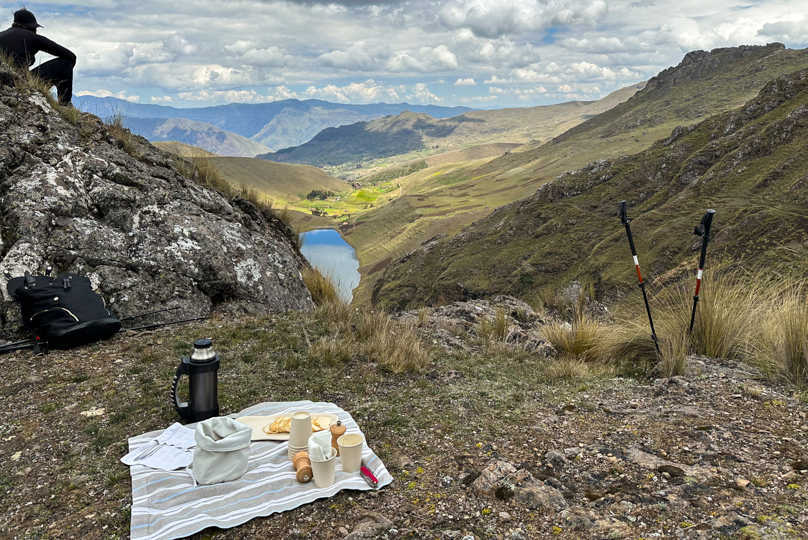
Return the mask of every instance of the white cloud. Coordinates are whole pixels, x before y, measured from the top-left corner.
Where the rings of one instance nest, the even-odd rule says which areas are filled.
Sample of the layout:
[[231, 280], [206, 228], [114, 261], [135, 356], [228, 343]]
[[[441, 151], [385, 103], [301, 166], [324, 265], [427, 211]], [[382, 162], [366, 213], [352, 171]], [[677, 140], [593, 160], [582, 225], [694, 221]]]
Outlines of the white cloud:
[[289, 58], [281, 48], [275, 46], [264, 48], [252, 48], [246, 51], [239, 57], [239, 61], [246, 65], [253, 66], [278, 67], [286, 65]]
[[392, 57], [387, 61], [386, 68], [392, 72], [439, 72], [449, 70], [457, 69], [458, 65], [457, 58], [449, 49], [446, 45], [440, 45], [436, 47], [422, 47], [417, 51], [403, 52]]
[[432, 104], [441, 103], [443, 100], [431, 92], [424, 83], [417, 83], [411, 92], [411, 93], [404, 97], [407, 99], [417, 103], [428, 104]]
[[457, 80], [454, 84], [454, 86], [476, 86], [476, 83], [473, 78], [468, 78], [464, 79], [457, 79]]
[[339, 69], [363, 71], [371, 71], [382, 69], [386, 60], [391, 56], [391, 48], [385, 43], [366, 41], [358, 41], [344, 51], [336, 50], [320, 55], [319, 59], [323, 65]]
[[[603, 93], [643, 80], [680, 61], [687, 51], [780, 41], [795, 49], [808, 43], [808, 9], [798, 0], [758, 0], [741, 3], [736, 0], [680, 0], [673, 2], [655, 0], [406, 0], [238, 0], [238, 9], [224, 10], [222, 0], [190, 0], [186, 2], [91, 0], [77, 3], [58, 0], [35, 12], [46, 28], [41, 33], [77, 53], [75, 91], [104, 90], [142, 96], [142, 101], [172, 97], [179, 104], [179, 93], [214, 99], [275, 99], [279, 88], [303, 97], [308, 88], [319, 95], [359, 102], [375, 92], [363, 86], [372, 78], [380, 100], [410, 96], [434, 102], [434, 98], [413, 89], [418, 84], [429, 85], [429, 93], [447, 104], [462, 103], [451, 91], [455, 81], [467, 79], [504, 89], [555, 88], [568, 84], [574, 92], [519, 94], [538, 104], [590, 93], [596, 83]], [[499, 94], [498, 104], [516, 104], [517, 93]], [[471, 100], [469, 88], [460, 97]]]
[[710, 49], [714, 43], [716, 34], [710, 30], [706, 30], [701, 28], [698, 22], [689, 18], [674, 18], [663, 24], [657, 34], [657, 43], [664, 45], [675, 45], [684, 50]]
[[779, 40], [803, 44], [808, 43], [808, 18], [802, 17], [798, 20], [785, 20], [765, 23], [757, 32], [758, 35]]
[[173, 100], [174, 99], [170, 96], [152, 96], [150, 99], [151, 102], [161, 103], [162, 102], [172, 102]]
[[497, 95], [484, 96], [464, 97], [453, 95], [452, 97], [456, 100], [463, 103], [488, 102], [490, 102], [498, 99]]
[[398, 92], [393, 87], [384, 87], [375, 83], [373, 80], [368, 80], [362, 83], [352, 83], [342, 87], [338, 87], [334, 85], [329, 85], [319, 88], [312, 86], [308, 87], [303, 93], [306, 97], [315, 98], [343, 103], [367, 103], [383, 101], [400, 101]]
[[108, 97], [112, 97], [132, 102], [138, 102], [141, 98], [137, 95], [128, 95], [126, 91], [121, 91], [114, 93], [104, 89], [100, 89], [95, 91], [81, 91], [76, 94], [78, 97], [87, 95], [102, 98]]
[[579, 25], [592, 26], [604, 20], [608, 12], [608, 6], [604, 0], [566, 0], [551, 2], [536, 0], [502, 0], [495, 2], [488, 0], [450, 0], [443, 5], [439, 11], [439, 18], [442, 24], [451, 29], [467, 28], [478, 36], [493, 38], [508, 35], [547, 29], [553, 26], [566, 26]]
[[539, 48], [530, 43], [517, 43], [507, 37], [503, 37], [494, 39], [477, 37], [470, 29], [463, 28], [454, 32], [452, 40], [452, 47], [456, 52], [459, 58], [470, 63], [490, 66], [499, 68], [506, 67], [524, 67], [540, 61]]

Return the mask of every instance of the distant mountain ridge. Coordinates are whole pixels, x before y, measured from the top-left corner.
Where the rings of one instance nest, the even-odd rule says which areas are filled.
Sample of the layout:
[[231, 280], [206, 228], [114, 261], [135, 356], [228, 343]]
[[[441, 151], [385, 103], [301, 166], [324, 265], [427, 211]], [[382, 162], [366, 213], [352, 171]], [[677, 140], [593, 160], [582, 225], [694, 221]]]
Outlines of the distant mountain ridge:
[[143, 136], [151, 142], [178, 142], [194, 146], [219, 155], [238, 157], [250, 157], [271, 151], [268, 147], [235, 133], [220, 129], [208, 123], [180, 118], [124, 118], [124, 125], [134, 133]]
[[624, 101], [643, 87], [643, 82], [616, 91], [599, 101], [574, 101], [545, 106], [481, 111], [470, 111], [448, 118], [435, 118], [426, 113], [406, 110], [400, 114], [323, 130], [303, 145], [256, 156], [278, 162], [333, 166], [384, 158], [435, 147], [459, 149], [470, 145], [496, 143], [525, 143], [534, 140], [546, 140], [561, 133], [567, 129]]
[[[305, 143], [323, 129], [398, 114], [406, 110], [428, 114], [435, 118], [444, 118], [458, 115], [471, 110], [467, 107], [444, 107], [432, 105], [390, 104], [340, 104], [319, 100], [302, 100], [291, 99], [266, 103], [248, 104], [239, 103], [195, 108], [181, 108], [163, 105], [135, 103], [111, 97], [100, 98], [85, 95], [74, 97], [74, 102], [81, 110], [95, 114], [103, 118], [118, 114], [123, 117], [125, 126], [144, 130], [139, 133], [151, 141], [148, 126], [157, 126], [159, 122], [144, 123], [142, 119], [183, 119], [204, 123], [251, 140], [272, 149], [280, 149]], [[201, 146], [188, 139], [180, 142]], [[209, 151], [222, 154], [218, 149], [204, 148]]]

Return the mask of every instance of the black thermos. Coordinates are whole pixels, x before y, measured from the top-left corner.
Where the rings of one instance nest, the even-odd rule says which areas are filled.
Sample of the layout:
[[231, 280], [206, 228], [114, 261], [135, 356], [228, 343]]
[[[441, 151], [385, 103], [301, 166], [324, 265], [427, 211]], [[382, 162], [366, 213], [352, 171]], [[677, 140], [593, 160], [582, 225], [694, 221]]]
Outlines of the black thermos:
[[[220, 361], [219, 356], [213, 351], [211, 339], [199, 339], [194, 342], [194, 349], [190, 358], [182, 358], [172, 383], [171, 391], [174, 408], [185, 422], [197, 422], [219, 415], [218, 390], [218, 372]], [[189, 402], [180, 402], [178, 394], [178, 383], [183, 374], [189, 377]]]

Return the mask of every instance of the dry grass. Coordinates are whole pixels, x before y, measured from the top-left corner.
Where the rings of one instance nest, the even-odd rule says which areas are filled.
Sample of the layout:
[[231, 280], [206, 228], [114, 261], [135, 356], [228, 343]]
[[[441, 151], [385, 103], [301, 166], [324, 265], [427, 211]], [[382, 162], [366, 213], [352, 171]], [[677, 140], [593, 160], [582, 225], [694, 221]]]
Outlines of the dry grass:
[[543, 366], [542, 373], [543, 377], [548, 384], [556, 384], [560, 382], [579, 381], [584, 379], [591, 375], [586, 362], [577, 357], [563, 356], [547, 363]]
[[507, 335], [510, 324], [508, 316], [503, 309], [499, 308], [495, 311], [495, 316], [493, 320], [481, 319], [476, 330], [477, 334], [482, 341], [503, 341]]
[[324, 275], [317, 269], [312, 267], [302, 269], [303, 282], [309, 291], [316, 306], [321, 306], [325, 304], [333, 304], [341, 302], [340, 297], [332, 276]]
[[188, 158], [178, 157], [175, 162], [175, 166], [177, 170], [181, 175], [202, 185], [214, 189], [227, 198], [231, 198], [242, 193], [234, 188], [220, 173], [218, 169], [208, 157], [202, 156], [193, 156]]
[[801, 390], [808, 382], [808, 309], [806, 305], [806, 297], [801, 284], [791, 288], [769, 305], [758, 321], [760, 328], [760, 336], [754, 349], [753, 356], [758, 367], [769, 375], [787, 380]]
[[116, 112], [112, 117], [108, 118], [105, 122], [112, 137], [119, 141], [120, 148], [135, 159], [140, 159], [142, 154], [136, 139], [128, 129], [124, 125], [124, 117], [120, 112]]
[[552, 343], [560, 355], [577, 359], [583, 362], [589, 362], [606, 361], [610, 359], [611, 347], [613, 340], [614, 327], [600, 324], [585, 315], [582, 315], [571, 323], [566, 322], [546, 324], [543, 329], [544, 337]]
[[363, 309], [357, 313], [355, 325], [355, 336], [358, 343], [360, 354], [384, 369], [396, 373], [400, 373], [414, 371], [418, 372], [422, 371], [429, 365], [430, 359], [429, 352], [420, 341], [414, 324], [402, 323], [395, 321], [383, 311]]
[[79, 120], [83, 113], [78, 109], [72, 106], [65, 106], [57, 105], [56, 108], [65, 120], [72, 125], [77, 125]]
[[310, 361], [315, 364], [319, 362], [325, 363], [332, 366], [343, 364], [351, 360], [353, 353], [353, 346], [350, 338], [338, 333], [334, 335], [322, 337], [312, 344], [307, 353]]
[[658, 360], [646, 321], [639, 315], [633, 320], [617, 322], [614, 333], [604, 337], [612, 343], [603, 343], [602, 348], [612, 350], [608, 355], [634, 372], [664, 376], [685, 375], [687, 354], [693, 353], [715, 358], [732, 358], [750, 363], [772, 378], [786, 379], [799, 388], [808, 382], [808, 317], [804, 283], [794, 284], [760, 271], [746, 272], [705, 272], [692, 334], [688, 334], [693, 302], [692, 291], [687, 284], [663, 291], [653, 303], [658, 306], [654, 313], [661, 355]]

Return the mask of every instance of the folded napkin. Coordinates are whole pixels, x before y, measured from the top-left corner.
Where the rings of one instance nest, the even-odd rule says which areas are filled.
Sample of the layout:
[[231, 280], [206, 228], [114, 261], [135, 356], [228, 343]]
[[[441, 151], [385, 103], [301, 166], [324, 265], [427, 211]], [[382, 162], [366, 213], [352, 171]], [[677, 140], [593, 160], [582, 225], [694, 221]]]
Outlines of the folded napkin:
[[[121, 458], [122, 462], [127, 465], [144, 465], [152, 468], [169, 471], [187, 467], [193, 460], [193, 449], [196, 445], [194, 429], [186, 427], [179, 423], [174, 423], [158, 436], [136, 448]], [[149, 454], [146, 458], [138, 459], [147, 454]], [[149, 453], [156, 448], [156, 452]]]
[[336, 451], [331, 445], [331, 433], [327, 430], [323, 430], [311, 436], [308, 440], [308, 447], [309, 457], [311, 461], [327, 461], [336, 455]]

